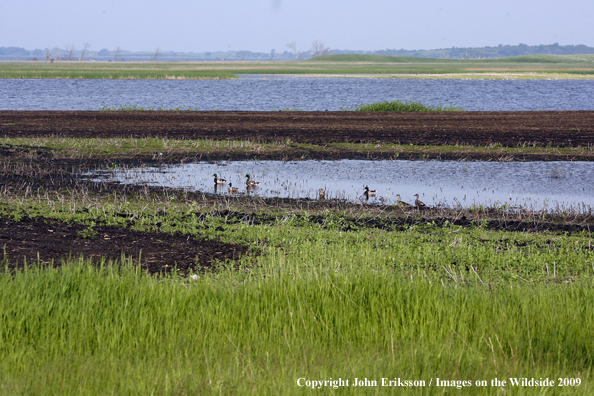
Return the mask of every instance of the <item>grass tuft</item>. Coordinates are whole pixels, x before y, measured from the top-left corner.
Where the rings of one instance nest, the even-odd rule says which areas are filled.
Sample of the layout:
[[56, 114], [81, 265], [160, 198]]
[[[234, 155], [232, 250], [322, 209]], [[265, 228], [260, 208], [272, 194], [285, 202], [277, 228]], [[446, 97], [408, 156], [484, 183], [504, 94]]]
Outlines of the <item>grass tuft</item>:
[[386, 101], [361, 105], [355, 108], [351, 108], [343, 107], [343, 110], [348, 111], [380, 111], [384, 112], [391, 111], [401, 112], [406, 111], [408, 112], [413, 111], [464, 111], [464, 109], [453, 106], [427, 106], [422, 104], [422, 103], [410, 101], [405, 102], [398, 100], [396, 101]]

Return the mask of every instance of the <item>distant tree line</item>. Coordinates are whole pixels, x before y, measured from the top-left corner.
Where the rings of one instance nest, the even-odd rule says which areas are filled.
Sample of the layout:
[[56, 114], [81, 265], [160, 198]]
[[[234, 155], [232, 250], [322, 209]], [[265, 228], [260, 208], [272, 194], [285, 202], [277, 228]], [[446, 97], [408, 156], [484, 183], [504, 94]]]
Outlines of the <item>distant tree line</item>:
[[17, 47], [0, 47], [0, 55], [5, 56], [31, 56], [29, 55], [38, 56], [42, 56], [44, 53], [44, 51], [40, 49], [36, 49], [32, 51], [29, 51], [23, 48]]
[[98, 51], [90, 51], [90, 44], [86, 43], [79, 50], [72, 45], [67, 45], [61, 48], [27, 50], [20, 47], [0, 47], [0, 59], [28, 59], [70, 61], [76, 60], [125, 61], [194, 61], [198, 60], [207, 61], [238, 61], [301, 60], [328, 54], [367, 54], [449, 59], [469, 59], [496, 58], [525, 55], [548, 54], [553, 55], [594, 54], [594, 47], [589, 47], [585, 45], [560, 45], [556, 43], [548, 45], [538, 45], [532, 46], [521, 43], [517, 45], [499, 45], [495, 47], [455, 47], [442, 49], [422, 50], [389, 49], [373, 51], [339, 50], [332, 50], [319, 40], [315, 40], [312, 44], [311, 49], [306, 51], [300, 51], [295, 41], [286, 45], [290, 51], [278, 52], [273, 49], [268, 53], [262, 52], [240, 51], [186, 52], [162, 51], [158, 48], [154, 51], [140, 51], [134, 52], [124, 50], [120, 47], [110, 50], [105, 48]]
[[[521, 43], [517, 45], [499, 45], [495, 47], [454, 47], [446, 49], [420, 50], [389, 49], [376, 51], [364, 51], [359, 53], [371, 54], [395, 56], [402, 56], [449, 59], [468, 59], [495, 58], [526, 55], [560, 55], [583, 54], [594, 54], [594, 47], [589, 47], [585, 45], [560, 45], [556, 43], [548, 45], [534, 45], [532, 46]], [[351, 51], [339, 51], [333, 50], [331, 54], [348, 53], [358, 53]]]

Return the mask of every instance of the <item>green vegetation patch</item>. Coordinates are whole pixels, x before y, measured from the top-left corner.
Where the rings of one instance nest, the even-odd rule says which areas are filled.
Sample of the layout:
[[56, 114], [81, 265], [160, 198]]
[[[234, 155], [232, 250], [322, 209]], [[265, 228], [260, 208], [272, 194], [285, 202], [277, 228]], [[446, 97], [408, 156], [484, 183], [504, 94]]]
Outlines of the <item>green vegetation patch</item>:
[[579, 158], [587, 160], [594, 155], [594, 147], [566, 147], [562, 148], [534, 146], [503, 147], [499, 144], [492, 144], [485, 146], [450, 145], [436, 146], [425, 146], [404, 144], [352, 143], [326, 143], [322, 145], [294, 142], [288, 139], [284, 141], [266, 143], [247, 140], [211, 140], [207, 139], [183, 140], [152, 138], [139, 139], [133, 138], [0, 138], [0, 147], [19, 151], [19, 157], [23, 159], [37, 156], [41, 152], [55, 159], [99, 159], [104, 158], [121, 159], [134, 159], [138, 157], [157, 156], [162, 153], [168, 157], [206, 155], [209, 159], [224, 158], [232, 158], [236, 155], [245, 157], [283, 159], [320, 158], [349, 158], [355, 153], [367, 158], [402, 159], [454, 158], [461, 159], [487, 159], [503, 161], [522, 160], [534, 158], [554, 158], [562, 160]]
[[236, 61], [216, 62], [79, 62], [75, 61], [45, 62], [0, 62], [0, 78], [32, 78], [57, 79], [61, 78], [84, 79], [230, 79], [242, 74], [274, 74], [326, 76], [339, 75], [365, 77], [372, 75], [393, 78], [457, 78], [491, 78], [552, 78], [556, 79], [575, 78], [592, 78], [594, 74], [594, 55], [536, 55], [489, 59], [445, 59], [393, 56], [347, 54], [323, 56], [304, 61], [284, 61], [240, 62]]
[[[73, 221], [90, 222], [216, 238], [251, 245], [263, 253], [235, 270], [223, 268], [191, 277], [152, 277], [137, 270], [129, 260], [121, 269], [106, 262], [98, 267], [85, 260], [70, 260], [60, 269], [29, 266], [25, 271], [0, 271], [0, 393], [57, 394], [73, 392], [82, 396], [105, 393], [130, 394], [304, 394], [296, 382], [300, 378], [314, 379], [399, 378], [426, 381], [426, 386], [410, 390], [410, 394], [435, 394], [437, 389], [428, 387], [431, 378], [472, 381], [516, 377], [580, 378], [579, 387], [550, 389], [548, 394], [592, 394], [593, 360], [590, 351], [594, 314], [589, 308], [594, 297], [594, 255], [589, 234], [521, 233], [446, 226], [418, 225], [402, 230], [346, 227], [355, 219], [361, 226], [373, 218], [334, 211], [325, 212], [323, 222], [313, 223], [306, 210], [299, 214], [277, 212], [265, 222], [255, 223], [256, 216], [230, 210], [213, 210], [202, 204], [173, 199], [160, 201], [128, 200], [121, 195], [99, 200], [12, 201], [2, 208], [3, 215], [15, 213]], [[500, 394], [500, 387], [471, 387], [464, 394]], [[346, 394], [375, 394], [388, 388], [343, 388]]]
[[[452, 106], [427, 106], [422, 104], [422, 103], [410, 101], [405, 102], [398, 100], [396, 101], [386, 101], [362, 105], [359, 106], [351, 110], [358, 111], [428, 111], [465, 111], [461, 108]], [[350, 110], [346, 108], [343, 110]]]
[[236, 78], [234, 71], [205, 69], [180, 62], [78, 62], [0, 62], [0, 78], [5, 79], [176, 79], [229, 79]]

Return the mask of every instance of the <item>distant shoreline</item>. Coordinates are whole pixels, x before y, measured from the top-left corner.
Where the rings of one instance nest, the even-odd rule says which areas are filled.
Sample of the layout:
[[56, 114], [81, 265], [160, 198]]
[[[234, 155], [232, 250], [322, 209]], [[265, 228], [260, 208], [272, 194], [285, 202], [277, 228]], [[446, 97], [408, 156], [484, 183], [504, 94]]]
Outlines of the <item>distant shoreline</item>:
[[304, 61], [278, 61], [172, 62], [152, 62], [56, 61], [0, 61], [0, 78], [5, 79], [233, 79], [240, 75], [258, 75], [301, 76], [321, 78], [366, 78], [457, 79], [594, 79], [594, 55], [540, 56], [527, 56], [511, 58], [455, 60], [384, 56], [331, 55]]

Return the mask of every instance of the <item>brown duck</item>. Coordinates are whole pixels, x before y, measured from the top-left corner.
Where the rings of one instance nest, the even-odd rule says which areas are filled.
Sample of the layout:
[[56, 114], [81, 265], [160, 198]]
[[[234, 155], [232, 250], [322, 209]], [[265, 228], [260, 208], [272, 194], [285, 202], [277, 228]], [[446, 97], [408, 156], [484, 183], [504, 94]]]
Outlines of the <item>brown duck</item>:
[[419, 210], [427, 208], [427, 206], [423, 202], [418, 199], [419, 197], [419, 195], [417, 194], [413, 195], [416, 197], [415, 201], [415, 205]]
[[408, 203], [401, 200], [401, 198], [400, 194], [398, 194], [396, 195], [397, 201], [396, 205], [400, 207], [411, 207], [412, 205]]

